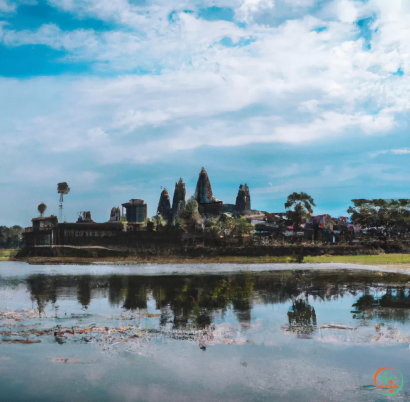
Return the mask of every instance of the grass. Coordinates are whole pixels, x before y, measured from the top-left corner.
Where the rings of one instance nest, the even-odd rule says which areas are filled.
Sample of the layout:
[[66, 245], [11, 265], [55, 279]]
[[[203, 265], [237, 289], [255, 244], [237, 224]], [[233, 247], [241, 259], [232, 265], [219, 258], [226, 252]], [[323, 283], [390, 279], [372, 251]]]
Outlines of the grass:
[[[104, 263], [149, 263], [166, 264], [170, 263], [179, 264], [208, 264], [225, 263], [248, 264], [261, 264], [268, 263], [272, 264], [279, 263], [293, 263], [298, 261], [295, 258], [283, 256], [284, 257], [266, 256], [255, 257], [237, 256], [205, 257], [187, 258], [176, 256], [156, 256], [142, 257], [131, 256], [129, 257], [112, 257], [92, 258], [70, 257], [30, 257], [21, 259], [34, 264], [77, 264]], [[377, 255], [357, 255], [335, 256], [328, 255], [320, 256], [309, 256], [304, 258], [303, 263], [345, 263], [367, 265], [397, 265], [406, 264], [410, 266], [410, 254], [381, 254]], [[0, 249], [0, 261], [4, 261], [14, 257], [18, 250]]]
[[0, 261], [5, 261], [9, 260], [9, 259], [14, 257], [18, 251], [18, 249], [0, 249]]
[[358, 255], [336, 256], [331, 256], [327, 255], [323, 256], [313, 256], [305, 257], [304, 260], [305, 263], [347, 263], [369, 265], [389, 265], [410, 264], [410, 254], [381, 254], [379, 255]]
[[264, 263], [285, 263], [296, 262], [294, 258], [290, 257], [247, 257], [239, 256], [205, 257], [187, 258], [175, 256], [163, 257], [156, 257], [150, 256], [149, 258], [139, 257], [114, 257], [92, 258], [70, 257], [32, 257], [22, 259], [32, 264], [79, 264], [102, 263], [145, 263], [166, 264], [170, 263], [175, 264], [204, 264], [227, 263], [245, 264]]

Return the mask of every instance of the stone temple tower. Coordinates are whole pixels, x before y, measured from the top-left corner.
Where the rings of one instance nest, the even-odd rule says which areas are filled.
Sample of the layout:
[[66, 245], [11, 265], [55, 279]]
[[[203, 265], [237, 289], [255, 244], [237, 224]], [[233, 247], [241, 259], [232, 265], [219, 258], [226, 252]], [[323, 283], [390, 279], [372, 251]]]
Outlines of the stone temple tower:
[[185, 208], [185, 201], [186, 193], [185, 184], [182, 179], [181, 177], [179, 181], [175, 186], [175, 190], [174, 192], [170, 221], [171, 219], [171, 223], [174, 223], [177, 216], [178, 217], [179, 216], [179, 212], [184, 208]]
[[247, 184], [243, 185], [241, 184], [239, 188], [238, 194], [236, 200], [236, 210], [241, 213], [251, 210], [251, 203], [249, 187], [248, 188]]
[[167, 190], [165, 189], [164, 189], [161, 194], [157, 210], [157, 214], [161, 215], [164, 220], [168, 220], [170, 218], [171, 210], [170, 198]]
[[195, 199], [198, 203], [198, 209], [202, 217], [203, 216], [217, 216], [222, 212], [223, 202], [215, 199], [213, 195], [210, 181], [207, 173], [203, 167], [198, 178], [195, 195]]
[[204, 168], [202, 168], [198, 178], [195, 195], [195, 198], [198, 203], [198, 204], [207, 203], [211, 203], [215, 202], [215, 198], [213, 196], [211, 185], [208, 175]]

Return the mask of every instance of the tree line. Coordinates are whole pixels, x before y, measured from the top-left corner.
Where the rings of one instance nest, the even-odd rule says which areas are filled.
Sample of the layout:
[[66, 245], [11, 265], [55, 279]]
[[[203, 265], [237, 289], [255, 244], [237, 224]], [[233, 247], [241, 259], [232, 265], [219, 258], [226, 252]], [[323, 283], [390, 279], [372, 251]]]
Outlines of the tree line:
[[21, 226], [15, 225], [16, 226], [8, 227], [4, 226], [0, 226], [0, 248], [10, 249], [14, 249], [21, 248], [23, 244], [23, 238], [22, 234], [24, 230]]

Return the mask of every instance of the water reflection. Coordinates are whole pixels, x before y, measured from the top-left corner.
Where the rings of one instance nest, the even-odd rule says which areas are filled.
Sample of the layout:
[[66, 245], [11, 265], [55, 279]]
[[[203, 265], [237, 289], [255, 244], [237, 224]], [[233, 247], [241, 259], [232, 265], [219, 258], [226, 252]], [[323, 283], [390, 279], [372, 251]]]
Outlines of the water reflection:
[[410, 293], [408, 288], [404, 287], [396, 287], [386, 286], [383, 290], [383, 295], [379, 296], [380, 297], [368, 293], [368, 291], [353, 304], [356, 310], [352, 312], [354, 318], [363, 320], [377, 318], [387, 321], [390, 320], [404, 323], [408, 320], [410, 311]]
[[291, 310], [288, 313], [289, 326], [289, 330], [298, 334], [304, 334], [306, 335], [312, 333], [316, 329], [317, 325], [315, 309], [304, 299], [300, 299], [292, 302]]
[[[170, 401], [193, 400], [215, 401], [332, 400], [377, 401], [377, 391], [372, 384], [375, 369], [390, 362], [406, 376], [405, 385], [410, 383], [406, 370], [409, 358], [404, 352], [410, 343], [409, 305], [409, 280], [407, 275], [366, 271], [281, 271], [271, 272], [194, 275], [133, 275], [139, 268], [110, 267], [105, 275], [87, 275], [91, 267], [32, 268], [49, 274], [36, 274], [24, 267], [12, 264], [0, 274], [0, 324], [2, 400], [18, 401], [22, 400], [61, 401], [84, 400], [163, 400]], [[159, 383], [162, 388], [161, 395], [156, 392]]]
[[[359, 298], [353, 305], [352, 317], [358, 319], [380, 318], [403, 321], [407, 320], [410, 309], [410, 297], [407, 285], [408, 277], [400, 274], [347, 271], [281, 271], [281, 272], [247, 273], [220, 275], [178, 275], [156, 276], [120, 275], [99, 276], [95, 275], [48, 275], [42, 274], [32, 275], [22, 280], [27, 286], [32, 301], [36, 303], [40, 315], [48, 303], [56, 304], [59, 299], [71, 299], [76, 298], [83, 309], [87, 309], [93, 299], [107, 298], [111, 307], [121, 307], [129, 311], [148, 310], [148, 300], [154, 300], [156, 309], [161, 311], [160, 318], [160, 325], [172, 324], [173, 328], [181, 328], [190, 325], [202, 329], [211, 323], [215, 315], [223, 316], [227, 309], [233, 309], [239, 322], [246, 326], [251, 321], [251, 311], [254, 304], [262, 304], [289, 303], [288, 321], [291, 332], [310, 334], [317, 325], [316, 311], [308, 302], [309, 296], [314, 301], [329, 302], [348, 295]], [[12, 286], [11, 280], [2, 279], [3, 286]]]

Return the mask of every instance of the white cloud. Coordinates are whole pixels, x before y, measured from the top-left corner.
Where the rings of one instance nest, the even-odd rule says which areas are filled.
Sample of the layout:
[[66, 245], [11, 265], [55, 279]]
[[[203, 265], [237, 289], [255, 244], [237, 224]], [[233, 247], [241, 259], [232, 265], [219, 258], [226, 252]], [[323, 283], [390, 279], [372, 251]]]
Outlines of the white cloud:
[[275, 0], [244, 0], [242, 4], [236, 11], [236, 18], [243, 21], [251, 22], [253, 15], [257, 13], [265, 11], [265, 10], [274, 8], [275, 4]]
[[114, 128], [125, 128], [125, 133], [130, 133], [134, 131], [138, 128], [148, 125], [155, 127], [161, 125], [166, 122], [170, 119], [170, 115], [165, 113], [160, 110], [154, 111], [134, 110], [132, 109], [125, 112], [117, 113], [119, 114], [115, 117]]
[[[226, 2], [204, 2], [201, 7], [214, 5], [233, 6], [236, 18], [248, 21], [244, 29], [229, 21], [206, 21], [193, 14], [181, 12], [190, 2], [182, 2], [178, 5], [157, 0], [146, 7], [134, 5], [126, 1], [68, 0], [52, 0], [51, 4], [79, 16], [91, 16], [116, 22], [118, 26], [110, 31], [77, 30], [65, 31], [53, 24], [47, 24], [34, 31], [26, 30], [19, 31], [15, 26], [3, 26], [1, 41], [6, 45], [44, 44], [67, 53], [61, 62], [90, 61], [98, 73], [103, 69], [114, 74], [112, 78], [59, 78], [19, 80], [0, 80], [0, 92], [13, 94], [13, 101], [2, 104], [8, 111], [0, 123], [2, 131], [9, 135], [0, 137], [1, 144], [8, 147], [8, 152], [18, 152], [22, 145], [40, 146], [43, 154], [69, 153], [85, 150], [100, 164], [127, 162], [145, 163], [177, 152], [206, 146], [225, 147], [269, 143], [300, 145], [346, 137], [353, 138], [362, 135], [387, 135], [398, 125], [397, 116], [409, 112], [410, 58], [410, 10], [404, 3], [369, 0], [365, 5], [345, 0], [332, 2], [334, 15], [323, 19], [307, 14], [277, 25], [259, 24], [254, 16], [266, 12], [266, 18], [291, 2], [262, 0]], [[356, 18], [367, 16], [377, 14], [370, 50], [365, 49], [354, 22]], [[304, 11], [314, 5], [311, 1], [299, 1], [291, 6]], [[228, 36], [239, 46], [225, 47], [219, 41]], [[132, 74], [138, 68], [156, 73], [142, 75]], [[400, 77], [392, 75], [399, 67], [405, 74]], [[174, 7], [177, 11], [170, 22], [169, 13]], [[257, 108], [261, 104], [266, 111], [259, 115]], [[328, 28], [319, 33], [313, 29], [324, 26]], [[59, 89], [53, 92], [49, 89], [54, 86]], [[250, 39], [245, 46], [239, 44]], [[116, 77], [116, 72], [126, 72]]]
[[91, 51], [98, 44], [92, 30], [77, 30], [70, 32], [61, 31], [59, 27], [54, 24], [43, 24], [38, 30], [34, 31], [25, 30], [21, 31], [11, 30], [13, 29], [3, 30], [2, 41], [7, 46], [18, 46], [31, 44], [32, 45], [37, 45], [42, 44], [58, 50], [64, 49], [71, 52], [76, 51], [81, 48]]
[[403, 154], [410, 154], [410, 150], [408, 149], [398, 149], [390, 151], [394, 154], [400, 155]]
[[374, 158], [380, 155], [385, 154], [389, 154], [389, 153], [397, 155], [405, 155], [410, 154], [410, 149], [393, 149], [389, 150], [384, 150], [373, 153], [369, 156], [372, 158]]
[[353, 23], [357, 19], [358, 15], [358, 11], [356, 7], [356, 2], [348, 0], [339, 0], [337, 5], [338, 9], [338, 15], [341, 22], [349, 23]]
[[95, 128], [89, 129], [87, 135], [88, 133], [88, 138], [92, 141], [103, 141], [107, 139], [108, 137], [107, 133], [104, 132], [101, 128], [97, 127]]
[[[0, 180], [4, 185], [33, 183], [40, 187], [42, 177], [51, 182], [60, 181], [63, 173], [68, 173], [68, 180], [88, 191], [106, 178], [97, 174], [110, 170], [105, 165], [123, 163], [143, 163], [164, 164], [181, 163], [196, 150], [195, 157], [208, 147], [215, 147], [216, 164], [227, 170], [232, 169], [223, 156], [241, 152], [231, 147], [241, 146], [255, 153], [254, 159], [268, 149], [285, 149], [291, 159], [275, 172], [262, 171], [270, 185], [267, 196], [305, 188], [364, 185], [363, 178], [407, 183], [405, 175], [391, 173], [393, 168], [374, 164], [358, 166], [342, 163], [326, 164], [319, 174], [311, 167], [316, 163], [316, 147], [337, 153], [333, 145], [352, 144], [352, 148], [380, 140], [379, 148], [402, 162], [408, 153], [405, 142], [393, 134], [398, 130], [404, 131], [410, 108], [410, 2], [396, 0], [371, 0], [364, 2], [345, 0], [329, 0], [323, 8], [314, 0], [195, 0], [138, 2], [101, 0], [48, 0], [50, 4], [73, 15], [80, 20], [90, 17], [107, 21], [108, 30], [76, 29], [70, 31], [49, 23], [35, 29], [19, 30], [19, 24], [1, 23], [0, 42], [9, 47], [42, 44], [65, 53], [57, 63], [80, 63], [88, 65], [92, 73], [88, 75], [0, 79], [0, 142], [3, 152], [1, 161]], [[199, 18], [199, 9], [213, 6], [233, 8], [234, 21], [209, 21]], [[371, 48], [367, 49], [355, 20], [374, 16], [369, 26]], [[133, 185], [118, 178], [111, 195], [118, 191], [133, 191]], [[17, 3], [0, 0], [0, 13], [18, 11]], [[304, 152], [312, 154], [311, 165], [296, 157]], [[221, 39], [230, 38], [234, 46], [223, 46]], [[235, 169], [247, 169], [246, 157]]]
[[17, 8], [15, 3], [10, 3], [9, 1], [5, 0], [0, 0], [0, 14], [3, 13], [12, 13], [16, 11], [16, 7]]

